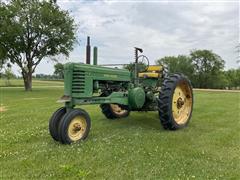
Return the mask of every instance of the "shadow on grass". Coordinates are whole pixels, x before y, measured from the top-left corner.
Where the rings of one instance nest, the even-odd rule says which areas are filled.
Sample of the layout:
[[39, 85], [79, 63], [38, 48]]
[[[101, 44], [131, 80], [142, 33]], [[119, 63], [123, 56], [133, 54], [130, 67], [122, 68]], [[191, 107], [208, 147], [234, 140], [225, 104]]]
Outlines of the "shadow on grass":
[[156, 112], [131, 112], [129, 116], [127, 118], [123, 118], [112, 120], [107, 119], [104, 115], [103, 118], [99, 118], [98, 120], [103, 122], [104, 121], [108, 123], [110, 123], [112, 127], [117, 129], [120, 128], [133, 128], [140, 129], [138, 128], [149, 130], [158, 130], [158, 131], [162, 129], [158, 115], [158, 113]]

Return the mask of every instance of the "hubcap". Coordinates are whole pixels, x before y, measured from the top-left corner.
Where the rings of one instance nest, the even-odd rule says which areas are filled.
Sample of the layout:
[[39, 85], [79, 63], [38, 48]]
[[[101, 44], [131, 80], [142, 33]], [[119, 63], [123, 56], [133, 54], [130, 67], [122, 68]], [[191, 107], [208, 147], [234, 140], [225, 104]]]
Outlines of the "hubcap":
[[191, 90], [189, 86], [186, 82], [180, 82], [176, 87], [173, 94], [172, 105], [172, 111], [174, 120], [179, 124], [185, 124], [189, 118], [190, 115], [192, 110], [192, 95]]
[[184, 104], [184, 102], [181, 97], [179, 99], [178, 97], [177, 103], [177, 107], [178, 109], [182, 108], [182, 107]]
[[110, 106], [113, 112], [118, 115], [122, 115], [127, 111], [123, 109], [118, 105], [116, 104], [110, 104]]
[[87, 125], [86, 120], [85, 118], [81, 116], [78, 116], [74, 118], [71, 122], [68, 128], [68, 135], [71, 140], [74, 141], [80, 140], [83, 136], [86, 130]]

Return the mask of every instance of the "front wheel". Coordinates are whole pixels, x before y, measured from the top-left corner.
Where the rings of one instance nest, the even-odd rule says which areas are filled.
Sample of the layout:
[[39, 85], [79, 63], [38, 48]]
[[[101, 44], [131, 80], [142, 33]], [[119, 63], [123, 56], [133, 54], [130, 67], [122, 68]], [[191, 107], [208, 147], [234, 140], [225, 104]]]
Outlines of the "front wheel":
[[165, 78], [163, 83], [161, 89], [159, 96], [159, 115], [162, 126], [163, 125], [164, 129], [175, 130], [185, 127], [189, 122], [192, 114], [193, 104], [193, 93], [191, 84], [187, 77], [181, 74], [174, 74]]
[[64, 115], [66, 112], [66, 108], [64, 107], [62, 107], [58, 109], [54, 112], [49, 121], [49, 131], [51, 136], [55, 141], [59, 141], [59, 136], [58, 131], [59, 123], [61, 119]]
[[78, 141], [82, 140], [86, 139], [89, 133], [91, 125], [91, 121], [89, 116], [87, 112], [85, 110], [81, 109], [74, 109], [70, 111], [63, 116], [60, 122], [58, 131], [60, 138], [61, 142], [64, 144], [70, 144], [76, 142], [80, 142]]

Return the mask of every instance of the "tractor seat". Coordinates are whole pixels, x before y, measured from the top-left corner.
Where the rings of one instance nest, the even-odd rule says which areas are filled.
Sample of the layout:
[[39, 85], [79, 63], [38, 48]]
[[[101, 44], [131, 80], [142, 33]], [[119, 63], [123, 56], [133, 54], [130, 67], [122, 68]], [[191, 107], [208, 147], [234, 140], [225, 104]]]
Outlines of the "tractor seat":
[[163, 69], [163, 66], [153, 65], [151, 66], [149, 66], [146, 72], [142, 72], [138, 74], [138, 77], [141, 78], [157, 78], [161, 77], [162, 73], [161, 73]]

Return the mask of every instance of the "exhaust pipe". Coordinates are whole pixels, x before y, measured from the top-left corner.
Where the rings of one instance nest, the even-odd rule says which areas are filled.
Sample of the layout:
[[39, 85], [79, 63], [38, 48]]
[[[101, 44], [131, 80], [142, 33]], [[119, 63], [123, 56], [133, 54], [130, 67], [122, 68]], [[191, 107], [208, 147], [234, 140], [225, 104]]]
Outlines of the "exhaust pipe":
[[86, 64], [90, 64], [91, 62], [91, 58], [90, 60], [91, 56], [91, 49], [90, 42], [90, 38], [88, 35], [87, 40], [86, 53]]

